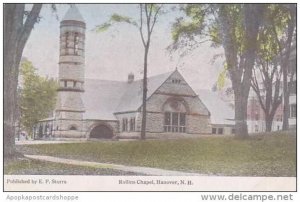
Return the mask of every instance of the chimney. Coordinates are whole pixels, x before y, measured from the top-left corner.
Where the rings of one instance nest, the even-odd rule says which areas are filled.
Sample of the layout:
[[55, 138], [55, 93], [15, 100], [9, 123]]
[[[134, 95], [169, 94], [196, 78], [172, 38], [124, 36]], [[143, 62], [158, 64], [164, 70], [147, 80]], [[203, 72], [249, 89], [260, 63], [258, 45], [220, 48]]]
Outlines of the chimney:
[[132, 72], [128, 74], [128, 82], [129, 84], [133, 82], [134, 80], [134, 74]]

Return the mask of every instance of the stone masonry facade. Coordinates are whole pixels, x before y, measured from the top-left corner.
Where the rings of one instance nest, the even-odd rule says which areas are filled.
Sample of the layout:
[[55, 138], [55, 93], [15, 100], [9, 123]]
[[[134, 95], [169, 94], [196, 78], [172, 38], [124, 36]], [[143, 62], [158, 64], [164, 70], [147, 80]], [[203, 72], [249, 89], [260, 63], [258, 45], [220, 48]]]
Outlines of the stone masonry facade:
[[[83, 97], [85, 92], [85, 78], [84, 74], [85, 62], [85, 23], [76, 7], [72, 6], [60, 24], [60, 45], [59, 68], [59, 85], [57, 102], [54, 117], [40, 121], [35, 128], [35, 137], [38, 138], [50, 137], [59, 139], [72, 138], [78, 139], [101, 138], [135, 138], [140, 136], [142, 115], [141, 112], [142, 106], [140, 105], [133, 109], [127, 110], [118, 110], [111, 112], [113, 118], [107, 119], [97, 118], [86, 118], [86, 108]], [[210, 113], [199, 97], [188, 84], [179, 72], [176, 70], [163, 79], [156, 82], [161, 82], [160, 86], [156, 87], [147, 99], [147, 109], [146, 129], [147, 135], [159, 137], [168, 134], [176, 134], [177, 136], [210, 134], [212, 129], [210, 122]], [[134, 77], [131, 73], [128, 83], [128, 88], [130, 90]], [[101, 90], [99, 86], [99, 91], [95, 92], [101, 96]], [[133, 100], [132, 102], [141, 102], [141, 100]], [[120, 102], [124, 101], [120, 98]]]

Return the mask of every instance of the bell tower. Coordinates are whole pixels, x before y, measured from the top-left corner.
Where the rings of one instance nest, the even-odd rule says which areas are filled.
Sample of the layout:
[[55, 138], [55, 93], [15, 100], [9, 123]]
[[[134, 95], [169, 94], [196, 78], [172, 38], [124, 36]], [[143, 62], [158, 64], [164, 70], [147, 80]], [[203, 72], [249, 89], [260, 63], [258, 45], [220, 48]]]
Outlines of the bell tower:
[[83, 137], [83, 114], [85, 111], [82, 96], [84, 92], [84, 75], [85, 53], [84, 49], [85, 41], [85, 33], [86, 25], [83, 18], [75, 5], [71, 5], [71, 6], [60, 23], [60, 43], [59, 66], [59, 82], [58, 95], [55, 113], [55, 118], [54, 133], [56, 137], [61, 137], [66, 138], [70, 137], [74, 138], [79, 137]]

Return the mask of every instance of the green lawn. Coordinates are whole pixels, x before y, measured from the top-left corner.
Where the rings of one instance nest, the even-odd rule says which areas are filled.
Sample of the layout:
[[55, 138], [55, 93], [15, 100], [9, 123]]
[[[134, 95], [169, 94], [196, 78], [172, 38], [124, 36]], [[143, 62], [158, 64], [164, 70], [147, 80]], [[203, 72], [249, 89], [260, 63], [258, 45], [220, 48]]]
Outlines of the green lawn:
[[280, 133], [274, 133], [271, 135], [261, 135], [252, 137], [246, 140], [239, 140], [232, 137], [206, 137], [194, 139], [166, 140], [126, 141], [115, 141], [60, 144], [34, 145], [20, 147], [21, 150], [42, 155], [47, 155], [92, 161], [138, 166], [154, 167], [175, 170], [195, 172], [214, 175], [239, 176], [296, 176], [296, 135]]
[[7, 175], [136, 175], [135, 173], [116, 170], [105, 168], [97, 168], [81, 166], [69, 165], [65, 164], [48, 162], [28, 159], [24, 158], [25, 159], [20, 159], [11, 161], [7, 163], [5, 163], [4, 168], [4, 174]]

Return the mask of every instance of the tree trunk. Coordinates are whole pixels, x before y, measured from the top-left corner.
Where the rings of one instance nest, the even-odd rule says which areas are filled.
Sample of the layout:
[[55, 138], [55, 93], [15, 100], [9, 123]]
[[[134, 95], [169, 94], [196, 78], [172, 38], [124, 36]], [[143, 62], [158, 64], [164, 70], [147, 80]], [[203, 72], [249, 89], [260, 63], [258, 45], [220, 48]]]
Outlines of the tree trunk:
[[20, 58], [19, 54], [16, 50], [18, 46], [17, 41], [18, 37], [18, 33], [16, 31], [20, 30], [21, 24], [17, 22], [23, 17], [19, 15], [22, 14], [23, 9], [19, 6], [15, 5], [5, 5], [4, 12], [4, 158], [10, 158], [16, 156], [15, 143], [15, 126], [14, 128], [15, 120], [15, 112], [14, 108], [16, 107], [17, 83], [19, 58]]
[[236, 121], [235, 128], [236, 131], [235, 136], [242, 139], [243, 139], [248, 137], [247, 118], [247, 98], [244, 98], [239, 92], [235, 92], [235, 123]]
[[144, 58], [144, 67], [143, 84], [143, 94], [142, 111], [142, 117], [141, 134], [141, 139], [144, 140], [146, 139], [146, 120], [147, 116], [146, 115], [147, 111], [146, 111], [147, 91], [147, 64], [148, 58], [149, 44], [149, 40], [145, 47]]
[[266, 116], [265, 119], [266, 132], [271, 132], [272, 128], [273, 118], [275, 117]]
[[289, 125], [288, 121], [289, 117], [289, 95], [288, 91], [289, 91], [288, 87], [287, 70], [288, 67], [284, 66], [282, 66], [283, 76], [283, 123], [282, 130], [287, 130], [289, 129]]
[[280, 53], [281, 66], [283, 73], [283, 99], [284, 103], [283, 110], [283, 125], [282, 129], [284, 130], [288, 130], [289, 128], [289, 124], [288, 122], [290, 110], [289, 109], [289, 97], [288, 78], [288, 69], [290, 56], [291, 48], [292, 41], [294, 33], [296, 21], [296, 10], [295, 5], [291, 4], [289, 4], [291, 18], [288, 24], [288, 29], [286, 45], [285, 53], [284, 54]]
[[[14, 114], [14, 110], [12, 106], [14, 106], [15, 94], [13, 87], [14, 85], [12, 81], [12, 78], [8, 75], [6, 70], [4, 73], [4, 125], [4, 157], [7, 158], [12, 157], [16, 155], [15, 144], [15, 139], [14, 141], [15, 136], [14, 123], [15, 123], [14, 118], [15, 120]], [[5, 58], [6, 54], [4, 54]]]
[[15, 151], [15, 131], [17, 100], [17, 86], [18, 82], [19, 66], [24, 47], [27, 41], [33, 27], [37, 20], [39, 14], [43, 4], [34, 4], [24, 23], [24, 14], [25, 4], [4, 4], [4, 158], [11, 158], [19, 154]]
[[222, 33], [222, 44], [224, 49], [228, 70], [229, 71], [235, 98], [235, 104], [236, 136], [240, 138], [244, 138], [248, 137], [247, 120], [247, 106], [250, 87], [251, 82], [252, 70], [254, 65], [255, 55], [257, 48], [257, 37], [261, 19], [263, 11], [263, 6], [255, 4], [245, 4], [242, 9], [243, 15], [243, 28], [245, 32], [244, 40], [245, 50], [239, 53], [239, 52], [236, 46], [236, 41], [233, 36], [236, 34], [235, 31], [234, 22], [232, 21], [232, 17], [226, 7], [229, 5], [220, 5], [219, 17]]
[[11, 50], [7, 50], [7, 53], [5, 50], [4, 57], [4, 157], [6, 158], [12, 156], [12, 157], [16, 155], [15, 146], [15, 126], [16, 120], [17, 94], [18, 72], [18, 67], [20, 60], [16, 61], [15, 54], [10, 55], [9, 53], [14, 52]]

